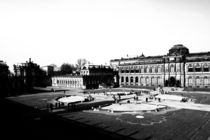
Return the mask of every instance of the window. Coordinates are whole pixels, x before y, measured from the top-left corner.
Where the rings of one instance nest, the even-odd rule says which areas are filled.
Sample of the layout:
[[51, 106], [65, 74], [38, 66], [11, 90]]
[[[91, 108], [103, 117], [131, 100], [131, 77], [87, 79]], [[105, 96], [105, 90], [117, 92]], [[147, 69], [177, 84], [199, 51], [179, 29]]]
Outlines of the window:
[[148, 80], [146, 82], [148, 86], [150, 83], [150, 78], [149, 77], [145, 78]]
[[158, 73], [158, 67], [155, 67], [155, 73]]
[[174, 66], [172, 64], [170, 67], [170, 72], [174, 72]]
[[133, 68], [131, 71], [130, 69], [130, 73], [134, 73], [134, 72]]
[[135, 73], [139, 73], [139, 70], [137, 69], [135, 69]]
[[200, 78], [198, 77], [196, 77], [196, 85], [199, 86], [200, 86], [201, 82], [200, 84]]
[[205, 72], [209, 72], [209, 68], [207, 64], [205, 64], [203, 68], [204, 73]]
[[201, 67], [198, 63], [195, 68], [195, 72], [201, 72]]
[[152, 73], [152, 67], [149, 68], [149, 73]]
[[128, 82], [129, 81], [127, 76], [126, 78], [126, 82]]
[[144, 73], [147, 73], [147, 67], [144, 67]]
[[193, 68], [191, 67], [189, 67], [188, 70], [188, 72], [193, 72]]
[[158, 69], [159, 74], [162, 70], [160, 66], [159, 65]]
[[133, 77], [130, 77], [130, 82], [133, 83]]
[[201, 72], [201, 67], [196, 67], [195, 70], [195, 72]]
[[188, 80], [189, 87], [190, 85], [191, 87], [193, 83], [192, 78], [193, 77], [189, 77]]
[[207, 86], [208, 84], [208, 78], [206, 77], [204, 77], [204, 85]]
[[164, 66], [161, 67], [161, 72], [164, 72]]
[[142, 71], [142, 68], [139, 68], [139, 73], [143, 72]]
[[135, 83], [138, 83], [138, 77], [135, 77]]
[[141, 85], [143, 81], [143, 77], [141, 77], [140, 79], [140, 83]]
[[157, 84], [160, 84], [160, 77], [157, 77]]
[[153, 76], [151, 79], [151, 84], [154, 85], [155, 85], [155, 78]]
[[121, 82], [124, 82], [124, 77], [122, 75], [121, 80]]

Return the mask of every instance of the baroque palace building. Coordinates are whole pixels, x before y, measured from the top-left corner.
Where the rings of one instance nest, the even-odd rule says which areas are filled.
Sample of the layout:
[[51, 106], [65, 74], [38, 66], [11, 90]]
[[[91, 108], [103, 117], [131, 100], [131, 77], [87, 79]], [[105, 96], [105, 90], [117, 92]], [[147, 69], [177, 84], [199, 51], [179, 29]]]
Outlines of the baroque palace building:
[[114, 59], [110, 61], [112, 67], [118, 70], [119, 74], [119, 85], [122, 87], [127, 87], [158, 86], [182, 87], [210, 88], [210, 52], [192, 53], [189, 52], [189, 49], [181, 44], [177, 44], [172, 47], [167, 55], [154, 56], [150, 56], [146, 57], [142, 54], [143, 55], [137, 57], [129, 58]]

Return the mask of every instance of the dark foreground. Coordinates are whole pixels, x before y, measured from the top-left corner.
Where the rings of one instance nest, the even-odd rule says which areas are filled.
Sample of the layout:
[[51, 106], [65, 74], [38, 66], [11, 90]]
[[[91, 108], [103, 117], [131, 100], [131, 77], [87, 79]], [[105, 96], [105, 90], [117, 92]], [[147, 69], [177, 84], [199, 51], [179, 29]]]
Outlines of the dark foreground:
[[7, 100], [2, 100], [2, 98], [0, 103], [1, 113], [1, 130], [2, 138], [9, 139], [50, 139], [87, 139], [91, 140], [100, 139], [105, 139], [109, 140], [116, 139], [128, 139], [127, 137], [123, 137], [119, 135], [111, 133], [92, 127], [82, 124], [61, 118], [53, 114], [49, 113], [45, 111], [40, 111], [30, 107]]

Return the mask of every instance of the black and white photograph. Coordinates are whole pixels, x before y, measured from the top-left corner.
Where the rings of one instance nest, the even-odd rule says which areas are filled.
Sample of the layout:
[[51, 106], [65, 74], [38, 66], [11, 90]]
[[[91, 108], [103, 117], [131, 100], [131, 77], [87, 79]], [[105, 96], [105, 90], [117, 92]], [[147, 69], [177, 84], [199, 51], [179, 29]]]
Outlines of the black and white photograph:
[[16, 139], [75, 140], [199, 140], [210, 140], [210, 0], [0, 0], [0, 113], [1, 139]]

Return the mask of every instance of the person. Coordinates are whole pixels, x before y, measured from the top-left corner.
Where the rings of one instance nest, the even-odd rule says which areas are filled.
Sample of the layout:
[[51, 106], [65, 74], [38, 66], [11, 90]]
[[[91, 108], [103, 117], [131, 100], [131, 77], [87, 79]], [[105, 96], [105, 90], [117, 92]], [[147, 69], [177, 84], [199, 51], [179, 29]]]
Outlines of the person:
[[148, 102], [148, 98], [146, 98], [146, 102]]
[[51, 92], [55, 92], [54, 88], [51, 88]]
[[138, 101], [138, 96], [136, 96], [136, 101]]
[[53, 105], [51, 104], [49, 104], [49, 110], [51, 113], [53, 109]]
[[161, 102], [161, 98], [158, 98], [158, 101]]

